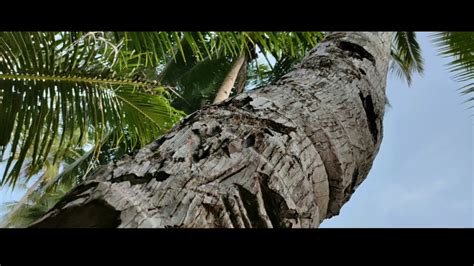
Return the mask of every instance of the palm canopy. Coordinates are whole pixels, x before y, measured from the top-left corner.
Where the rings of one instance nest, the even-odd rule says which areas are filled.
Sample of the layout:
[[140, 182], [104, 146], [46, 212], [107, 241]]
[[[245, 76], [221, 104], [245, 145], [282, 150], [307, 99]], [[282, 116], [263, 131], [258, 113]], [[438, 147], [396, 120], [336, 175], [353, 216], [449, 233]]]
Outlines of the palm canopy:
[[[233, 58], [244, 53], [251, 54], [259, 50], [268, 63], [260, 63], [256, 60], [250, 61], [246, 77], [247, 85], [253, 87], [269, 84], [288, 72], [295, 63], [325, 35], [320, 32], [76, 32], [0, 32], [0, 145], [1, 159], [5, 165], [1, 184], [15, 185], [20, 176], [25, 176], [24, 183], [33, 175], [41, 171], [40, 185], [29, 197], [26, 205], [40, 203], [38, 210], [48, 209], [57, 197], [54, 191], [65, 192], [91, 170], [91, 162], [106, 163], [121, 155], [150, 142], [165, 132], [186, 113], [192, 112], [209, 103], [230, 67]], [[397, 32], [394, 37], [392, 51], [392, 70], [410, 83], [413, 74], [423, 72], [423, 60], [414, 32]], [[16, 218], [35, 214], [37, 209], [19, 211]], [[274, 58], [275, 63], [270, 63], [266, 55]], [[57, 175], [61, 162], [64, 169]]]
[[[76, 33], [2, 32], [0, 36], [0, 145], [2, 161], [7, 160], [1, 183], [14, 185], [20, 173], [26, 170], [25, 175], [30, 176], [39, 171], [47, 160], [54, 164], [62, 159], [67, 150], [87, 143], [91, 133], [94, 144], [98, 142], [106, 132], [113, 131], [112, 138], [118, 141], [125, 139], [132, 147], [139, 143], [147, 143], [168, 129], [182, 114], [170, 106], [166, 97], [169, 92], [164, 88], [150, 82], [138, 82], [129, 78], [134, 70], [128, 72], [135, 58], [112, 43], [95, 35]], [[50, 153], [54, 143], [54, 154]]]
[[[131, 148], [148, 143], [170, 128], [184, 113], [177, 110], [170, 105], [173, 89], [159, 84], [156, 80], [139, 79], [142, 71], [148, 69], [154, 70], [176, 61], [179, 53], [184, 63], [228, 56], [234, 56], [251, 49], [252, 45], [258, 44], [262, 49], [279, 57], [302, 55], [307, 47], [313, 47], [321, 37], [322, 33], [312, 32], [293, 33], [289, 32], [143, 32], [2, 32], [0, 36], [0, 121], [1, 127], [0, 140], [1, 158], [7, 162], [1, 183], [13, 185], [27, 164], [26, 176], [30, 176], [41, 169], [45, 161], [52, 160], [52, 165], [64, 158], [63, 154], [72, 147], [84, 144], [91, 139], [97, 149], [103, 135], [109, 131], [114, 132], [110, 137], [117, 141], [129, 144]], [[57, 141], [55, 152], [51, 155], [51, 147]], [[79, 131], [78, 137], [73, 137], [75, 131]], [[190, 49], [186, 55], [184, 45]]]

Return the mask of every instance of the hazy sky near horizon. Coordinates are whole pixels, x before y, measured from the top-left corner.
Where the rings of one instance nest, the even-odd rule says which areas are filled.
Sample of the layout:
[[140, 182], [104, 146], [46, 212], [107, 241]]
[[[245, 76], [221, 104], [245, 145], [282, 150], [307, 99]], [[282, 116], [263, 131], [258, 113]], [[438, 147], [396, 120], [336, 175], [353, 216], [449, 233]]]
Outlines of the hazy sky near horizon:
[[[418, 35], [425, 62], [425, 72], [423, 76], [415, 76], [411, 87], [394, 75], [389, 73], [387, 92], [391, 107], [387, 107], [384, 119], [384, 135], [381, 147], [368, 177], [358, 188], [349, 202], [344, 205], [339, 215], [323, 222], [320, 228], [338, 227], [474, 227], [473, 198], [474, 184], [473, 180], [474, 166], [473, 149], [474, 151], [472, 109], [466, 109], [474, 103], [462, 103], [468, 97], [462, 97], [457, 90], [462, 85], [451, 80], [452, 74], [446, 70], [449, 60], [437, 55], [436, 48], [431, 42], [429, 37], [431, 33], [423, 32]], [[12, 200], [18, 200], [24, 190], [18, 189], [12, 193], [3, 187], [0, 191], [0, 204]]]

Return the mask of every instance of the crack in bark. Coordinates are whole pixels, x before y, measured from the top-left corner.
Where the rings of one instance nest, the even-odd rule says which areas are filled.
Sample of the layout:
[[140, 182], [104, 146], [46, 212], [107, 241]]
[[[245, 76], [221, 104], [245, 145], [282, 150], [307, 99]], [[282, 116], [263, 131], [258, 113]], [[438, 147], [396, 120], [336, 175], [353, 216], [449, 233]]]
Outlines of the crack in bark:
[[217, 182], [221, 183], [233, 176], [237, 175], [239, 173], [244, 170], [247, 166], [248, 165], [242, 165], [242, 166], [236, 169], [236, 170], [231, 168], [216, 177], [216, 180], [220, 180]]
[[224, 197], [226, 196], [222, 197], [222, 201], [226, 212], [228, 215], [231, 222], [233, 228], [237, 228], [240, 227], [238, 222], [238, 218], [234, 211], [233, 210], [229, 197]]
[[204, 150], [200, 147], [202, 147], [202, 140], [200, 144], [198, 150], [197, 148], [197, 152], [193, 153], [192, 157], [194, 162], [198, 162], [203, 159], [209, 157], [211, 148], [211, 146], [206, 147]]
[[225, 214], [222, 207], [216, 204], [214, 204], [204, 203], [203, 201], [202, 205], [207, 212], [214, 217], [213, 221], [216, 228], [225, 227], [224, 224], [224, 220]]
[[157, 181], [163, 181], [169, 178], [170, 176], [170, 174], [169, 174], [164, 171], [160, 171], [156, 172], [153, 176]]
[[79, 198], [82, 198], [82, 194], [90, 189], [97, 187], [98, 183], [99, 182], [93, 181], [89, 181], [91, 182], [84, 183], [77, 186], [74, 190], [67, 194], [57, 203], [56, 202], [55, 208], [60, 208], [64, 207], [67, 203], [71, 202]]
[[367, 95], [365, 98], [362, 93], [363, 92], [359, 92], [359, 96], [361, 101], [363, 105], [363, 108], [366, 114], [367, 121], [370, 133], [371, 133], [374, 143], [376, 143], [378, 135], [378, 131], [376, 123], [377, 117], [377, 116], [374, 110], [374, 107], [371, 95]]
[[268, 128], [274, 131], [274, 132], [278, 132], [282, 134], [288, 135], [292, 132], [296, 131], [296, 127], [292, 127], [288, 126], [267, 118], [253, 116], [247, 113], [242, 113], [242, 110], [236, 109], [234, 110], [233, 110], [236, 114], [232, 117], [240, 123], [243, 123], [254, 126], [258, 126], [261, 128]]
[[349, 194], [349, 195], [353, 193], [356, 185], [359, 173], [358, 168], [355, 168], [355, 169], [352, 176], [351, 183], [346, 189], [345, 188], [344, 194]]
[[151, 178], [151, 174], [147, 174], [144, 176], [138, 176], [135, 174], [126, 174], [117, 177], [112, 180], [111, 179], [111, 183], [117, 183], [124, 182], [128, 181], [132, 185], [147, 183]]
[[251, 224], [253, 228], [265, 228], [267, 227], [265, 221], [261, 216], [258, 211], [259, 207], [258, 199], [256, 195], [255, 195], [250, 191], [239, 184], [235, 184], [238, 190], [239, 195], [242, 201], [244, 207], [246, 211]]
[[120, 217], [120, 212], [103, 200], [98, 199], [87, 203], [84, 205], [64, 209], [60, 212], [54, 213], [49, 217], [47, 219], [41, 220], [31, 226], [31, 228], [49, 228], [53, 227], [74, 228], [115, 228], [119, 226], [121, 222]]
[[254, 134], [250, 134], [244, 141], [243, 146], [245, 148], [253, 147], [255, 144], [255, 136]]
[[142, 184], [148, 183], [153, 178], [157, 180], [158, 181], [163, 181], [167, 179], [170, 175], [164, 171], [159, 171], [153, 174], [151, 173], [147, 173], [143, 176], [138, 176], [135, 174], [128, 174], [116, 177], [109, 182], [113, 183], [117, 183], [129, 181], [131, 185]]
[[243, 205], [243, 200], [241, 199], [240, 192], [236, 184], [237, 191], [239, 195], [234, 195], [234, 201], [235, 199], [236, 206], [240, 214], [238, 217], [240, 217], [242, 220], [244, 229], [245, 228], [251, 228], [252, 226], [252, 225], [247, 214], [247, 212], [244, 206]]
[[[224, 102], [221, 104], [218, 105], [230, 105], [234, 106], [238, 108], [241, 108], [245, 106], [249, 105], [249, 103], [253, 101], [253, 98], [250, 96], [246, 96], [246, 97], [242, 99], [236, 100], [236, 98], [235, 97], [233, 102], [230, 101]], [[250, 107], [252, 108], [251, 105]]]
[[272, 224], [273, 228], [291, 228], [292, 226], [291, 222], [287, 221], [286, 222], [286, 218], [295, 219], [298, 217], [297, 213], [294, 209], [292, 213], [288, 207], [286, 203], [284, 198], [277, 192], [276, 192], [269, 187], [269, 181], [270, 177], [260, 172], [260, 176], [258, 179], [261, 190], [262, 198], [264, 205], [265, 210]]
[[366, 50], [361, 46], [353, 43], [344, 41], [340, 41], [337, 46], [344, 51], [348, 51], [348, 56], [356, 58], [360, 60], [366, 59], [370, 61], [375, 67], [375, 59], [373, 55], [372, 55]]

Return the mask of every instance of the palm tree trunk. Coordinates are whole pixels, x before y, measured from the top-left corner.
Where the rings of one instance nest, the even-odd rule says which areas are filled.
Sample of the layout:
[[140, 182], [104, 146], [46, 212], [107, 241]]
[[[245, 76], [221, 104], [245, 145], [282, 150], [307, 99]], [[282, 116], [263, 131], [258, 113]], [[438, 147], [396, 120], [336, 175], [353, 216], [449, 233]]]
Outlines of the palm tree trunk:
[[218, 91], [214, 100], [213, 104], [219, 103], [229, 98], [230, 95], [233, 87], [240, 71], [240, 70], [245, 63], [246, 61], [246, 57], [244, 53], [239, 56], [235, 58], [230, 70], [222, 83]]
[[246, 55], [245, 60], [241, 67], [239, 71], [235, 82], [235, 86], [236, 94], [239, 94], [243, 92], [245, 88], [247, 80], [247, 64], [249, 61], [249, 57], [247, 56]]
[[172, 129], [170, 133], [142, 149], [134, 157], [124, 157], [117, 163], [104, 166], [66, 196], [32, 227], [235, 227], [317, 227], [325, 219], [338, 214], [343, 204], [348, 201], [356, 188], [367, 176], [382, 141], [382, 121], [385, 104], [385, 89], [392, 33], [372, 33], [333, 33], [308, 54], [299, 65], [275, 84], [238, 96], [221, 104], [208, 106], [190, 115]]

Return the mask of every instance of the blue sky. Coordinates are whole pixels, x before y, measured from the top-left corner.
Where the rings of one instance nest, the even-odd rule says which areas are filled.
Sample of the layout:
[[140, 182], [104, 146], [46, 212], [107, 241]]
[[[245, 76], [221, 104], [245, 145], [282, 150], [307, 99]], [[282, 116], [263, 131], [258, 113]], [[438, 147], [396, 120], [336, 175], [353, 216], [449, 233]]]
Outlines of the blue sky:
[[446, 71], [448, 60], [437, 55], [436, 48], [430, 41], [430, 33], [422, 32], [418, 37], [425, 61], [425, 71], [422, 77], [415, 77], [411, 87], [393, 75], [388, 76], [387, 95], [392, 107], [387, 108], [384, 120], [384, 137], [381, 148], [367, 179], [361, 184], [349, 202], [344, 205], [339, 215], [323, 222], [320, 227], [474, 227], [473, 201], [474, 184], [473, 179], [474, 166], [473, 151], [473, 130], [472, 111], [467, 109], [470, 105], [461, 103], [465, 100], [456, 90], [462, 86], [451, 79], [452, 74]]
[[[474, 170], [473, 146], [472, 111], [468, 110], [469, 104], [462, 104], [465, 99], [455, 90], [462, 86], [451, 79], [452, 74], [446, 71], [448, 60], [437, 55], [436, 49], [429, 40], [430, 33], [419, 33], [418, 36], [425, 61], [425, 72], [423, 77], [415, 76], [411, 87], [393, 75], [389, 75], [387, 93], [391, 106], [387, 108], [384, 120], [384, 137], [381, 148], [368, 177], [359, 187], [349, 202], [345, 204], [339, 215], [323, 222], [320, 228], [337, 227], [474, 227], [473, 199], [474, 183], [472, 178]], [[20, 198], [22, 190], [18, 190], [12, 193], [3, 188], [0, 192], [0, 203]]]

